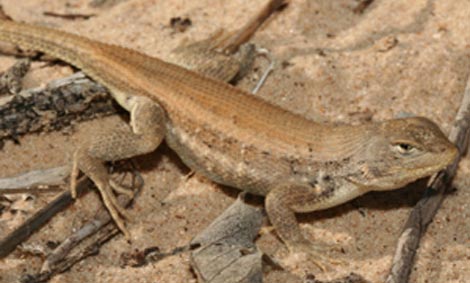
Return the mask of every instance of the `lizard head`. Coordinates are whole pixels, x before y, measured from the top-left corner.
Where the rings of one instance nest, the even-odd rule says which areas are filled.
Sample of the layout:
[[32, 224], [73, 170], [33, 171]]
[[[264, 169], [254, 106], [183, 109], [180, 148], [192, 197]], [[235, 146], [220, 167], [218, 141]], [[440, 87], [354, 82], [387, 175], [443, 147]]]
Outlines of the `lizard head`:
[[359, 174], [352, 178], [352, 181], [369, 190], [389, 190], [398, 188], [416, 180], [433, 174], [443, 169], [447, 166], [456, 158], [458, 151], [455, 145], [451, 143], [435, 123], [423, 117], [408, 118], [391, 120], [379, 123], [377, 128], [371, 129], [371, 139], [366, 148], [365, 154], [366, 158], [360, 162]]

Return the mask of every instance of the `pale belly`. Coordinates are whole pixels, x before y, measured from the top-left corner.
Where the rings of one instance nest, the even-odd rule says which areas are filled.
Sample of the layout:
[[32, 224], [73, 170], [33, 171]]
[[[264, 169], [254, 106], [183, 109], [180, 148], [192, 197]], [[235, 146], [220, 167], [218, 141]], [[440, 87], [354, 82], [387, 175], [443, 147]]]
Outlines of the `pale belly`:
[[165, 138], [168, 144], [179, 156], [186, 165], [193, 170], [207, 177], [217, 183], [237, 188], [258, 195], [266, 195], [272, 188], [276, 184], [289, 178], [290, 172], [289, 166], [283, 166], [277, 162], [273, 167], [274, 161], [264, 156], [258, 156], [256, 152], [245, 153], [242, 145], [238, 145], [233, 142], [227, 143], [221, 140], [208, 139], [195, 134], [189, 134], [180, 129], [171, 126], [168, 130]]

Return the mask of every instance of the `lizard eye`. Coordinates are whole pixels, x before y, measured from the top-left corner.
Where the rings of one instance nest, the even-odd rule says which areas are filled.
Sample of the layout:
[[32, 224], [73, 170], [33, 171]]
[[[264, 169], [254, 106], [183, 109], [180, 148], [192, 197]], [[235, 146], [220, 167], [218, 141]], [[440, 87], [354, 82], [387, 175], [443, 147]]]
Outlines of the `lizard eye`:
[[412, 153], [416, 151], [416, 147], [408, 143], [407, 143], [399, 142], [401, 143], [397, 143], [393, 146], [395, 150], [399, 153], [403, 155], [407, 155]]

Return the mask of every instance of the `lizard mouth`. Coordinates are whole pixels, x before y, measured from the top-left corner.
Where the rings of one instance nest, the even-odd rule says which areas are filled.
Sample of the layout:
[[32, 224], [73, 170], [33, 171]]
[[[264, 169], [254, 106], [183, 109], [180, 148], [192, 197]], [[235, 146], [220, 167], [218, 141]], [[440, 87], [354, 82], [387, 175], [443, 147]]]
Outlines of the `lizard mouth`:
[[444, 169], [452, 163], [458, 155], [458, 151], [456, 147], [454, 145], [446, 157], [441, 159], [441, 161], [436, 164], [432, 166], [427, 166], [420, 168], [415, 172], [417, 176], [428, 176], [432, 174], [436, 173]]
[[437, 170], [439, 170], [443, 169], [448, 166], [458, 157], [459, 151], [457, 147], [453, 144], [451, 144], [451, 146], [446, 157], [447, 158], [443, 158], [443, 162], [439, 165], [441, 165], [441, 168]]

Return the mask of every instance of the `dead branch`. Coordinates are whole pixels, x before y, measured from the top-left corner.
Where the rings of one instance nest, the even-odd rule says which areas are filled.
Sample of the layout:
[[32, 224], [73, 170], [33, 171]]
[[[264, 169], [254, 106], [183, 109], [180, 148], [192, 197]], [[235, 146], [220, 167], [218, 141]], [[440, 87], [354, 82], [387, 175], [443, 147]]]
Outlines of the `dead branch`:
[[22, 80], [23, 78], [29, 70], [31, 65], [31, 60], [27, 58], [28, 59], [22, 59], [17, 61], [13, 66], [8, 69], [1, 75], [0, 80], [0, 94], [6, 92], [13, 94], [17, 94], [21, 90], [22, 86]]
[[[37, 212], [20, 226], [13, 231], [4, 238], [0, 240], [0, 259], [6, 256], [16, 248], [16, 246], [25, 240], [34, 232], [45, 224], [54, 215], [65, 208], [73, 202], [70, 192], [67, 191], [62, 193], [46, 206]], [[87, 179], [79, 182], [77, 187], [77, 191], [80, 195], [93, 185]]]
[[51, 82], [44, 87], [40, 87], [23, 91], [18, 94], [0, 98], [0, 141], [7, 139], [15, 139], [19, 136], [30, 133], [42, 131], [52, 131], [65, 129], [77, 121], [89, 120], [98, 117], [114, 114], [120, 109], [108, 94], [107, 90], [100, 85], [90, 80], [82, 73], [77, 73], [71, 76], [57, 80]]
[[1, 178], [0, 181], [0, 195], [3, 194], [41, 192], [49, 189], [41, 189], [42, 186], [50, 188], [56, 186], [63, 185], [71, 170], [70, 166], [62, 166], [58, 167], [49, 169], [32, 171], [18, 175], [13, 177]]

